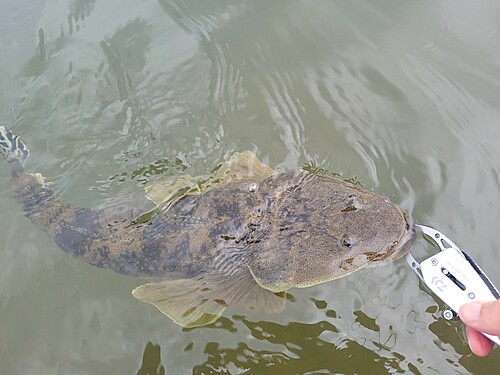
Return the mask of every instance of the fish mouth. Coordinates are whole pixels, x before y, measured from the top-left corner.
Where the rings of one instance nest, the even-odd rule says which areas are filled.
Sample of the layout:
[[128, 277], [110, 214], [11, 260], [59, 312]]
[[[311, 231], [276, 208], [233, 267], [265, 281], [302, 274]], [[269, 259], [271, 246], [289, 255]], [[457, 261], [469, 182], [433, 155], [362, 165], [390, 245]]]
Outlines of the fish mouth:
[[414, 225], [413, 220], [405, 213], [403, 213], [406, 224], [406, 231], [400, 240], [389, 250], [388, 254], [388, 258], [393, 259], [391, 260], [396, 260], [404, 256], [410, 252], [411, 248], [416, 237], [416, 229]]

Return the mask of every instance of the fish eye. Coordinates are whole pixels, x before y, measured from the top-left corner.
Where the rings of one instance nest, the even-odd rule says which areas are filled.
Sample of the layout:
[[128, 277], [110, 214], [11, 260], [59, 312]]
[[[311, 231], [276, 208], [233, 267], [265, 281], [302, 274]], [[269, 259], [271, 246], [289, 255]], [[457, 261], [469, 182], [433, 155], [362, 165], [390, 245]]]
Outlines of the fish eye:
[[353, 242], [349, 237], [345, 236], [342, 239], [342, 246], [344, 246], [348, 248], [352, 248], [354, 244], [354, 240]]

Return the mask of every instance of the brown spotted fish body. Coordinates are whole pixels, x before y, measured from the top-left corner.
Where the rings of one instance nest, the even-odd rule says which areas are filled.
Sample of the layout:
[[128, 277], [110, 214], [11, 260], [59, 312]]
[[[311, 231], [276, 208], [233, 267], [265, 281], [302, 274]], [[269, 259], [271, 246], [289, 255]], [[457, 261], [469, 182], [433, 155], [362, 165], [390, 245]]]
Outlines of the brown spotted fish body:
[[[132, 293], [139, 299], [153, 304], [179, 324], [188, 327], [201, 326], [215, 321], [228, 306], [272, 312], [280, 311], [284, 304], [284, 291], [294, 287], [307, 287], [345, 276], [361, 268], [385, 264], [404, 255], [409, 251], [415, 235], [413, 227], [401, 210], [385, 198], [333, 177], [301, 171], [276, 174], [257, 160], [252, 153], [242, 153], [226, 171], [223, 179], [202, 191], [171, 199], [167, 205], [160, 206], [158, 213], [148, 220], [136, 220], [142, 213], [132, 208], [87, 209], [61, 201], [44, 185], [40, 176], [26, 173], [23, 165], [28, 156], [27, 148], [6, 127], [0, 127], [0, 151], [11, 167], [13, 189], [27, 216], [65, 251], [94, 265], [128, 275], [154, 277], [164, 281], [139, 286]], [[156, 202], [161, 194], [149, 192]]]

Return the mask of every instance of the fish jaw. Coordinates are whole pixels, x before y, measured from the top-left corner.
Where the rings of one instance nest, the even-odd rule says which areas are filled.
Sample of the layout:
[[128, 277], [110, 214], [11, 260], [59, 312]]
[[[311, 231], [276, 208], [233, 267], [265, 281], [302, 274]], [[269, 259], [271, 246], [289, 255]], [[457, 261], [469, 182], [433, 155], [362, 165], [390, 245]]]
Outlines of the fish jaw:
[[415, 240], [416, 236], [416, 229], [414, 225], [413, 221], [411, 217], [405, 213], [403, 213], [404, 218], [407, 224], [407, 228], [406, 231], [402, 237], [390, 252], [388, 258], [387, 256], [388, 261], [396, 260], [404, 256], [409, 253]]
[[407, 226], [400, 239], [394, 244], [389, 244], [387, 250], [380, 252], [375, 255], [377, 259], [370, 258], [365, 253], [337, 260], [329, 265], [331, 274], [312, 282], [295, 285], [293, 287], [304, 288], [341, 278], [349, 275], [363, 268], [384, 266], [403, 257], [410, 252], [416, 237], [416, 230], [412, 218], [404, 212], [401, 212], [407, 224]]
[[386, 255], [382, 258], [374, 262], [366, 262], [365, 267], [376, 267], [386, 265], [390, 263], [403, 257], [410, 252], [416, 237], [417, 232], [412, 219], [406, 213], [402, 213], [407, 224], [406, 230], [401, 237], [397, 242], [398, 243], [388, 245], [388, 250], [385, 251]]

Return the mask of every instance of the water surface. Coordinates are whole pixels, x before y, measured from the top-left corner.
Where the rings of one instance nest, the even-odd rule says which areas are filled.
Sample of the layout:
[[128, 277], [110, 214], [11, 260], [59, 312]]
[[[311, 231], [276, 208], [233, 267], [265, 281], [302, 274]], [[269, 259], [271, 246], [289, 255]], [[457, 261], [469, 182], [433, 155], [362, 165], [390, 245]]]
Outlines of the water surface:
[[[28, 167], [45, 175], [60, 196], [85, 206], [127, 204], [151, 208], [143, 193], [144, 185], [163, 175], [204, 174], [238, 151], [251, 150], [277, 170], [297, 169], [308, 163], [356, 180], [369, 189], [389, 197], [420, 222], [439, 228], [469, 252], [496, 284], [500, 286], [498, 231], [500, 227], [500, 80], [500, 5], [494, 1], [350, 1], [262, 1], [2, 0], [0, 18], [1, 73], [0, 86], [0, 118], [22, 136], [33, 152]], [[8, 168], [3, 164], [0, 168], [0, 214], [3, 238], [0, 249], [0, 352], [1, 371], [9, 374], [212, 373], [346, 373], [485, 374], [500, 365], [498, 352], [483, 360], [471, 355], [458, 322], [448, 323], [441, 318], [442, 305], [422, 290], [408, 266], [402, 261], [380, 268], [363, 270], [343, 279], [307, 289], [293, 290], [285, 311], [277, 316], [230, 310], [214, 325], [190, 330], [180, 328], [151, 306], [136, 301], [129, 292], [145, 281], [94, 268], [63, 253], [25, 218], [9, 190]], [[414, 252], [421, 256], [432, 250], [419, 240]]]

